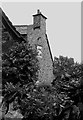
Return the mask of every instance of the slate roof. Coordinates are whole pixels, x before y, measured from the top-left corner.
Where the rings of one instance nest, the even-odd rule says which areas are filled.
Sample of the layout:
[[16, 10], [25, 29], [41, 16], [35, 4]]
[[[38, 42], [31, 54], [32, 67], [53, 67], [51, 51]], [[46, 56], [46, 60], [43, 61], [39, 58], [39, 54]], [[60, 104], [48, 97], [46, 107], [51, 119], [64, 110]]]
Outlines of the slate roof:
[[27, 34], [30, 30], [31, 32], [31, 30], [33, 27], [33, 25], [14, 25], [14, 26], [19, 33], [22, 34]]
[[0, 7], [0, 21], [1, 25], [0, 26], [2, 26], [4, 24], [6, 26], [6, 30], [7, 28], [9, 32], [13, 34], [12, 35], [16, 38], [19, 38], [16, 40], [20, 39], [18, 40], [24, 41], [23, 37], [21, 35], [16, 29], [13, 25], [12, 23], [6, 15]]

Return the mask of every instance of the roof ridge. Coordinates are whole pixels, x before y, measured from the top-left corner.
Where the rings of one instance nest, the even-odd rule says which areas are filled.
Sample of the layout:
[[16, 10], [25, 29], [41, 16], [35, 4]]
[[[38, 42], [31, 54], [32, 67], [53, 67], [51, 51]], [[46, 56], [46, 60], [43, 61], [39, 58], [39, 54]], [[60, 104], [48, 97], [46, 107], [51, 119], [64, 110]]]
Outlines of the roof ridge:
[[17, 27], [25, 26], [29, 27], [27, 26], [33, 26], [33, 24], [29, 25], [25, 25], [21, 24], [23, 25], [13, 25]]

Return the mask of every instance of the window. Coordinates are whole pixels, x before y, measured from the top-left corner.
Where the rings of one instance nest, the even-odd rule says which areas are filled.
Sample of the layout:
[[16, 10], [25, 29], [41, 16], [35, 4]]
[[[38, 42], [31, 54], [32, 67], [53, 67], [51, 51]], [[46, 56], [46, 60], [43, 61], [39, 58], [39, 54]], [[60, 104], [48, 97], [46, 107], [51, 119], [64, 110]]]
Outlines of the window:
[[38, 57], [42, 58], [42, 46], [38, 45], [37, 47]]

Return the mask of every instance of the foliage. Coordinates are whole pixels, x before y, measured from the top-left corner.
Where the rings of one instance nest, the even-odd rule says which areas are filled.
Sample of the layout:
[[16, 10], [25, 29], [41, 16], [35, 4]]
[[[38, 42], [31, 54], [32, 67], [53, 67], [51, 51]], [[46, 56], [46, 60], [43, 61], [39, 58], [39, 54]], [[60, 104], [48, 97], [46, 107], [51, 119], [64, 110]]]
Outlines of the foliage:
[[[29, 85], [25, 85], [22, 87], [20, 87], [20, 84], [15, 85], [9, 84], [6, 86], [6, 90], [7, 94], [4, 97], [3, 101], [5, 101], [7, 108], [5, 111], [5, 115], [8, 112], [9, 108], [8, 104], [12, 103], [13, 100], [13, 106], [14, 110], [20, 109], [21, 114], [23, 115], [23, 119], [28, 120], [26, 119], [33, 120], [41, 119], [44, 120], [42, 119], [50, 120], [57, 116], [58, 115], [61, 110], [60, 108], [60, 111], [56, 107], [60, 105], [57, 103], [61, 101], [59, 100], [57, 95], [59, 94], [56, 94], [56, 89], [51, 86], [45, 86], [47, 85], [39, 86], [31, 85], [27, 86]], [[11, 95], [12, 93], [12, 97]]]
[[35, 49], [34, 50], [30, 47], [31, 46], [25, 43], [24, 42], [20, 43], [16, 42], [18, 43], [14, 43], [16, 44], [14, 45], [13, 46], [6, 55], [6, 53], [3, 54], [2, 59], [3, 59], [2, 68], [3, 68], [2, 71], [3, 85], [6, 84], [7, 81], [8, 83], [11, 82], [14, 84], [18, 83], [19, 82], [24, 85], [25, 84], [27, 84], [31, 82], [35, 82], [37, 79], [37, 78], [38, 62], [36, 57], [37, 53]]
[[[76, 63], [75, 64], [74, 59], [66, 57], [61, 56], [58, 58], [55, 57], [54, 62], [54, 71], [55, 79], [52, 83], [54, 87], [55, 85], [56, 90], [57, 88], [57, 93], [62, 96], [64, 97], [61, 98], [63, 102], [62, 103], [64, 109], [62, 110], [64, 115], [63, 116], [63, 117], [59, 119], [73, 120], [77, 120], [82, 119], [83, 109], [80, 109], [79, 104], [80, 102], [83, 106], [83, 78], [82, 80], [83, 76], [83, 64]], [[64, 103], [67, 103], [65, 104], [69, 106], [69, 108], [65, 111], [64, 111], [65, 108]], [[66, 112], [67, 115], [65, 117], [65, 112]], [[81, 113], [82, 110], [82, 115]], [[64, 118], [67, 117], [69, 118]]]
[[18, 99], [19, 104], [17, 105], [20, 105], [20, 101], [26, 96], [26, 88], [25, 90], [26, 85], [29, 86], [34, 85], [38, 79], [37, 76], [37, 72], [39, 68], [38, 66], [37, 53], [35, 49], [32, 49], [32, 47], [24, 42], [19, 43], [17, 42], [10, 48], [12, 49], [9, 49], [8, 53], [3, 53], [2, 60], [3, 60], [2, 63], [2, 80], [3, 78], [2, 85], [3, 89], [2, 90], [2, 94], [3, 98], [2, 103], [6, 106], [5, 115], [8, 112], [10, 103], [14, 102], [14, 101], [17, 97]]
[[[37, 60], [36, 62], [35, 55], [36, 54], [32, 54], [33, 52], [31, 54], [32, 49], [26, 50], [26, 52], [21, 51], [26, 48], [24, 47], [20, 50], [19, 48], [23, 46], [24, 46], [24, 44], [23, 42], [22, 44], [18, 45], [17, 48], [13, 48], [12, 52], [8, 52], [11, 54], [3, 56], [3, 70], [4, 87], [3, 91], [4, 95], [3, 102], [4, 100], [7, 107], [7, 108], [5, 111], [5, 113], [7, 113], [9, 109], [9, 104], [13, 102], [13, 109], [15, 110], [20, 109], [20, 111], [23, 116], [23, 120], [45, 120], [82, 120], [82, 116], [83, 112], [80, 106], [81, 105], [83, 105], [83, 64], [75, 63], [73, 59], [71, 58], [61, 56], [58, 58], [55, 57], [54, 62], [54, 72], [55, 78], [52, 83], [51, 85], [45, 85], [43, 84], [38, 86], [35, 84], [37, 79], [36, 73], [38, 69], [37, 64], [36, 66]], [[28, 59], [24, 59], [26, 58], [26, 54], [25, 53], [29, 54], [27, 55]], [[21, 74], [25, 77], [20, 77], [20, 75]], [[31, 67], [29, 70], [27, 67], [27, 66]], [[29, 73], [34, 73], [33, 76]], [[34, 62], [31, 61], [35, 60]], [[6, 59], [4, 59], [5, 56]], [[15, 69], [13, 68], [16, 67]], [[13, 56], [12, 54], [13, 52]]]

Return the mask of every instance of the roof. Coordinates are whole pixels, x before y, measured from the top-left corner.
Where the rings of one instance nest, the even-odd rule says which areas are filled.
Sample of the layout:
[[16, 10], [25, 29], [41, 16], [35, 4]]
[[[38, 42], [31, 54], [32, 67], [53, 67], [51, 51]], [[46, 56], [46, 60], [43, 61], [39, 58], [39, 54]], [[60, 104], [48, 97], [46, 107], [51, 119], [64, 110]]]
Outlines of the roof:
[[27, 34], [30, 30], [31, 32], [31, 30], [33, 27], [33, 25], [14, 25], [14, 26], [19, 33], [22, 34]]
[[2, 26], [4, 24], [5, 25], [7, 30], [11, 33], [14, 33], [12, 34], [15, 38], [19, 38], [16, 40], [20, 39], [18, 40], [25, 41], [21, 35], [12, 24], [8, 17], [6, 15], [0, 7], [0, 15], [1, 17], [0, 18]]

